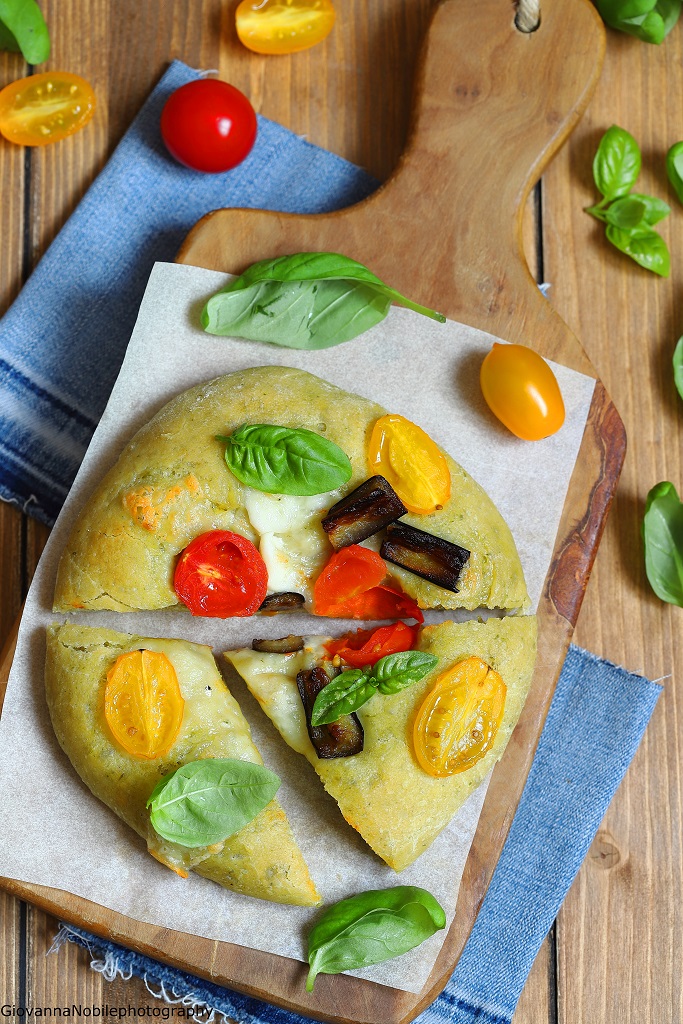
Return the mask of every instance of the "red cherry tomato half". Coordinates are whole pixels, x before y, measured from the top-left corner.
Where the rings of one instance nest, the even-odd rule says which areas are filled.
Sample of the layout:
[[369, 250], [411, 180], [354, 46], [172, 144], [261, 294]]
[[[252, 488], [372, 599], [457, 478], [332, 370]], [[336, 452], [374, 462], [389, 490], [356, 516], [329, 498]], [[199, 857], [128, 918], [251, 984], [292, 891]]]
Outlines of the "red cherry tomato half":
[[178, 161], [195, 170], [214, 173], [229, 170], [243, 161], [250, 152], [256, 139], [257, 123], [255, 112], [246, 96], [230, 84], [216, 79], [199, 79], [180, 87], [167, 100], [161, 115], [161, 134], [168, 150]]
[[410, 627], [401, 621], [373, 630], [358, 630], [353, 634], [348, 634], [325, 645], [327, 652], [332, 656], [338, 655], [342, 660], [353, 667], [362, 668], [368, 665], [372, 665], [385, 656], [411, 650], [417, 640], [417, 627]]
[[195, 616], [226, 618], [236, 616], [248, 616], [256, 612], [266, 596], [268, 575], [266, 565], [255, 546], [247, 539], [233, 532], [216, 530], [200, 535], [182, 552], [175, 571], [174, 586], [177, 595]]
[[521, 345], [495, 343], [483, 362], [480, 373], [480, 381], [483, 395], [492, 412], [514, 435], [526, 440], [540, 440], [557, 432], [563, 424], [565, 417], [564, 403], [555, 375], [546, 361], [532, 349]]
[[411, 617], [422, 623], [423, 616], [416, 604], [398, 590], [381, 584], [387, 575], [387, 567], [378, 553], [358, 545], [349, 545], [334, 554], [322, 571], [314, 586], [314, 602], [316, 614], [332, 617], [379, 619], [391, 619]]

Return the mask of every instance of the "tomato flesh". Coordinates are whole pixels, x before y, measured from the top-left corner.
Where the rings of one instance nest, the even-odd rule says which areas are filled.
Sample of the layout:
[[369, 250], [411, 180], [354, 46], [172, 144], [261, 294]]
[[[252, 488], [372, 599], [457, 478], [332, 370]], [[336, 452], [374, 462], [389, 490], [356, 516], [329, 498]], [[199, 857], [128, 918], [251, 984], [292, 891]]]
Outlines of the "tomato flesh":
[[547, 362], [535, 351], [525, 346], [495, 343], [483, 362], [480, 373], [480, 381], [483, 395], [492, 412], [517, 437], [527, 440], [540, 440], [557, 432], [564, 423], [565, 410], [561, 392], [554, 374]]
[[440, 677], [425, 698], [416, 716], [413, 738], [416, 758], [425, 772], [434, 777], [445, 777], [462, 772], [476, 764], [492, 747], [503, 717], [507, 690], [502, 677], [478, 657], [470, 657], [458, 663]]
[[249, 154], [255, 142], [257, 131], [257, 119], [253, 108], [246, 96], [229, 83], [214, 79], [201, 79], [185, 84], [171, 94], [163, 109], [161, 117], [161, 131], [164, 142], [171, 155], [181, 163], [195, 170], [211, 173], [226, 171], [241, 163]]
[[338, 655], [345, 663], [357, 668], [373, 665], [382, 658], [392, 654], [411, 650], [417, 639], [417, 627], [410, 627], [402, 622], [398, 622], [373, 630], [357, 630], [355, 634], [348, 634], [325, 645], [327, 652], [332, 656]]
[[378, 553], [358, 545], [349, 545], [333, 555], [318, 577], [314, 586], [314, 602], [316, 614], [329, 617], [379, 619], [411, 617], [422, 623], [424, 617], [416, 604], [399, 590], [382, 584], [387, 575], [387, 567]]
[[174, 586], [176, 594], [195, 616], [224, 618], [253, 615], [266, 597], [268, 576], [266, 565], [255, 546], [247, 539], [236, 533], [217, 530], [200, 535], [182, 552], [174, 573]]
[[239, 39], [248, 49], [261, 54], [289, 54], [310, 48], [323, 40], [331, 31], [335, 21], [335, 11], [331, 0], [259, 0], [242, 0], [236, 11], [236, 26]]
[[0, 133], [11, 142], [27, 146], [41, 146], [64, 139], [83, 128], [93, 116], [96, 102], [94, 92], [90, 84], [79, 76], [64, 72], [45, 72], [12, 82], [0, 91]]
[[445, 457], [436, 444], [420, 427], [400, 415], [389, 414], [380, 418], [373, 427], [368, 452], [368, 461], [371, 474], [379, 474], [385, 477], [408, 510], [417, 514], [428, 514], [444, 506], [450, 497], [451, 487], [450, 471]]
[[142, 649], [122, 654], [107, 675], [104, 710], [107, 723], [115, 739], [125, 751], [140, 759], [153, 760], [168, 752], [175, 741], [183, 721], [184, 703], [174, 667], [165, 654]]

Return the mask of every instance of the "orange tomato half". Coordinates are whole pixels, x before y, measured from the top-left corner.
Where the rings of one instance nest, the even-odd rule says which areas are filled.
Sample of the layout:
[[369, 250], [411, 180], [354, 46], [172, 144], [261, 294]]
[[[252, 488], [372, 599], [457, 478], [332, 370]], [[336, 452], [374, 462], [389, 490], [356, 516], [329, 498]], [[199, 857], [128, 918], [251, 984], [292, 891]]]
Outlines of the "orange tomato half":
[[95, 109], [95, 94], [90, 84], [79, 76], [64, 72], [46, 72], [15, 81], [0, 91], [0, 132], [11, 142], [27, 146], [41, 146], [61, 140], [83, 128], [92, 117]]
[[424, 771], [433, 777], [445, 777], [462, 772], [476, 764], [492, 747], [503, 716], [507, 689], [502, 677], [478, 657], [470, 657], [458, 663], [440, 677], [421, 705], [415, 721], [413, 734], [415, 755]]
[[451, 485], [450, 471], [445, 457], [436, 444], [420, 427], [400, 415], [388, 414], [377, 420], [372, 431], [368, 453], [369, 473], [383, 475], [409, 511], [419, 514], [428, 514], [443, 506], [450, 499]]
[[123, 749], [137, 758], [152, 760], [168, 752], [176, 739], [182, 723], [184, 704], [175, 669], [167, 656], [162, 653], [146, 650], [137, 650], [121, 655], [107, 675], [105, 694], [105, 717], [112, 734]]
[[554, 374], [547, 362], [535, 351], [525, 346], [495, 343], [483, 362], [480, 373], [480, 382], [483, 395], [492, 412], [517, 437], [527, 440], [540, 440], [557, 432], [564, 423], [565, 410], [561, 392]]
[[236, 26], [239, 39], [248, 49], [261, 54], [288, 54], [310, 48], [323, 40], [331, 31], [335, 21], [335, 11], [331, 0], [242, 0], [236, 11]]

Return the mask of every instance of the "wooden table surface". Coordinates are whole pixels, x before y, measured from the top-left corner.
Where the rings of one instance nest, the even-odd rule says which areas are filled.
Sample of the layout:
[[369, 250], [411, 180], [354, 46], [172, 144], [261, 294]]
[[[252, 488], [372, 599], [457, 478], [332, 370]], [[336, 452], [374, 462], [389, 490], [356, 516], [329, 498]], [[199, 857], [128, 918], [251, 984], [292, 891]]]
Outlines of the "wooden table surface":
[[[646, 494], [654, 483], [667, 478], [683, 491], [683, 407], [674, 386], [670, 356], [683, 328], [683, 211], [667, 184], [663, 158], [669, 146], [683, 137], [683, 23], [660, 48], [609, 31], [604, 75], [585, 118], [549, 169], [528, 205], [525, 228], [528, 260], [538, 279], [551, 283], [550, 300], [582, 342], [624, 419], [630, 442], [626, 465], [577, 627], [575, 641], [599, 654], [664, 683], [665, 689], [642, 744], [533, 967], [515, 1017], [515, 1024], [683, 1023], [683, 829], [683, 698], [676, 690], [683, 678], [683, 611], [656, 600], [644, 576], [640, 527]], [[234, 31], [235, 0], [41, 0], [53, 41], [53, 57], [45, 67], [77, 72], [92, 81], [99, 101], [95, 119], [83, 132], [60, 144], [30, 151], [0, 141], [0, 313], [11, 303], [36, 262], [105, 161], [169, 59], [178, 57], [194, 67], [213, 68], [248, 94], [259, 111], [386, 179], [405, 144], [415, 60], [433, 0], [337, 0], [338, 23], [326, 44], [292, 57], [258, 57], [241, 48]], [[86, 952], [70, 945], [46, 958], [57, 921], [0, 892], [0, 1006], [157, 1005], [140, 980], [106, 982], [89, 968]], [[674, 212], [660, 227], [672, 251], [672, 275], [667, 281], [652, 276], [609, 247], [598, 224], [581, 211], [594, 199], [590, 166], [600, 135], [614, 122], [628, 129], [642, 145], [644, 167], [638, 189], [668, 198]], [[48, 531], [13, 507], [0, 502], [0, 645], [17, 615]], [[0, 87], [29, 72], [19, 55], [0, 54]], [[509, 0], [501, 0], [501, 17], [509, 16]]]

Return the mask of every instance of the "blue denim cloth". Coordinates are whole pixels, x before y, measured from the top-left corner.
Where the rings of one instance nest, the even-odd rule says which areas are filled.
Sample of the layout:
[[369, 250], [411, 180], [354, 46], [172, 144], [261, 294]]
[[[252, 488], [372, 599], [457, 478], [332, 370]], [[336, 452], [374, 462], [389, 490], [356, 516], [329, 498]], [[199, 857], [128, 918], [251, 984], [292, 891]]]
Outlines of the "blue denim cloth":
[[305, 213], [327, 212], [353, 204], [374, 190], [378, 183], [357, 167], [301, 139], [271, 121], [259, 117], [257, 143], [248, 158], [237, 168], [215, 176], [186, 169], [169, 157], [160, 136], [159, 121], [164, 102], [177, 87], [197, 77], [199, 73], [176, 61], [171, 65], [149, 97], [106, 166], [43, 257], [13, 305], [0, 322], [0, 495], [50, 525], [61, 508], [116, 379], [154, 261], [172, 261], [188, 231], [204, 213], [223, 207], [253, 207]]
[[[459, 962], [443, 993], [417, 1019], [420, 1024], [509, 1024], [532, 963], [587, 852], [607, 808], [635, 752], [662, 688], [572, 645], [561, 674], [535, 758], [506, 843], [476, 923]], [[65, 929], [62, 936], [87, 947], [108, 976], [136, 974], [162, 989], [167, 997], [217, 1009], [242, 1024], [303, 1024], [303, 1017], [227, 990], [73, 928]]]

